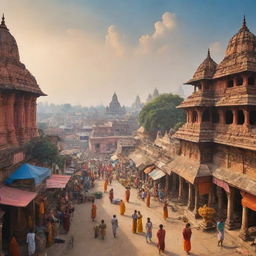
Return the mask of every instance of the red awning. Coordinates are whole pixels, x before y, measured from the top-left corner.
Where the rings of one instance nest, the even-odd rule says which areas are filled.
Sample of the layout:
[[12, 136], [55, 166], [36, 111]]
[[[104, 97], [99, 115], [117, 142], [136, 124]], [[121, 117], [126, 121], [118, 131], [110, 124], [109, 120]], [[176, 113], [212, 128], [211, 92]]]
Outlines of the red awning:
[[250, 194], [245, 192], [241, 192], [242, 198], [243, 196], [242, 200], [242, 204], [243, 206], [248, 208], [254, 211], [256, 211], [256, 197]]
[[9, 205], [19, 207], [25, 207], [36, 197], [37, 193], [33, 192], [30, 192], [14, 188], [5, 186], [1, 186], [3, 187], [0, 187], [0, 204]]
[[66, 185], [71, 177], [72, 176], [66, 175], [61, 175], [55, 174], [50, 177], [50, 178], [46, 180], [46, 186], [48, 189], [53, 188], [65, 188]]

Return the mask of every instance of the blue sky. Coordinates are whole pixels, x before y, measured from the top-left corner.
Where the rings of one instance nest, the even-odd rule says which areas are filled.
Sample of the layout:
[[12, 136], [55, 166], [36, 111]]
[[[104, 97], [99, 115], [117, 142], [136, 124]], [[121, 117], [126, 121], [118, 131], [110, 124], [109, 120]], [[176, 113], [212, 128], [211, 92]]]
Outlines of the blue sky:
[[223, 57], [228, 41], [241, 27], [243, 15], [246, 15], [248, 27], [252, 32], [256, 32], [256, 21], [255, 14], [256, 0], [71, 0], [1, 0], [1, 6], [6, 15], [6, 21], [11, 32], [16, 38], [20, 51], [21, 59], [36, 78], [41, 87], [49, 96], [41, 100], [58, 103], [69, 102], [75, 104], [89, 105], [104, 104], [108, 103], [115, 90], [119, 96], [121, 103], [130, 105], [138, 93], [143, 100], [156, 87], [162, 92], [177, 92], [182, 84], [191, 78], [195, 70], [206, 56], [207, 48], [211, 48], [212, 56], [218, 63]]

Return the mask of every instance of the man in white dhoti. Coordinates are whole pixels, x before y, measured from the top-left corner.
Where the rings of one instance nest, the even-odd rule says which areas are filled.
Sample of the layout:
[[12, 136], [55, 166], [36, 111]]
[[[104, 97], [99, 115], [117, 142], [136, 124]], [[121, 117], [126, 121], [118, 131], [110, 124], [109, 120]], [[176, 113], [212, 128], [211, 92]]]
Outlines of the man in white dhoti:
[[26, 241], [28, 245], [28, 254], [29, 256], [33, 256], [35, 253], [36, 248], [35, 239], [35, 232], [34, 234], [33, 230], [30, 230], [28, 234], [27, 233], [27, 237]]
[[113, 234], [114, 238], [116, 238], [116, 234], [118, 226], [118, 221], [115, 214], [114, 216], [113, 214], [113, 217], [111, 221]]

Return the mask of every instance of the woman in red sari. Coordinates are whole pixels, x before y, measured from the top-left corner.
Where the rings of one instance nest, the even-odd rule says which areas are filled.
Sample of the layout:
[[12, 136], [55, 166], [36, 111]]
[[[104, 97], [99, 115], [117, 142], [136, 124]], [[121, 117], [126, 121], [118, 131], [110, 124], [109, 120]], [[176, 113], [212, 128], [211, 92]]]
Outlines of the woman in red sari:
[[125, 195], [126, 199], [126, 200], [129, 204], [130, 194], [130, 189], [126, 189]]
[[157, 233], [158, 243], [159, 254], [161, 254], [162, 251], [164, 254], [165, 247], [165, 238], [166, 232], [163, 228], [163, 227], [162, 223], [160, 226], [159, 224], [159, 229]]
[[19, 245], [15, 237], [16, 236], [12, 236], [11, 241], [10, 239], [9, 250], [9, 255], [12, 256], [21, 256], [20, 249]]
[[112, 188], [109, 192], [109, 198], [111, 203], [112, 203], [114, 196], [114, 192]]
[[184, 252], [185, 250], [188, 255], [191, 254], [189, 253], [191, 249], [191, 243], [190, 241], [192, 233], [190, 226], [190, 225], [188, 222], [183, 230], [184, 247]]

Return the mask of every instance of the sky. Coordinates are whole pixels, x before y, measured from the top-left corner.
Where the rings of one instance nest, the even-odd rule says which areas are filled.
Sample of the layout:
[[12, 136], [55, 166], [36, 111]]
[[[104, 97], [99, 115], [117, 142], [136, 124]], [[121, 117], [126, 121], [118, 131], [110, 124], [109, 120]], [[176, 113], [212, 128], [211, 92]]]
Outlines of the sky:
[[207, 55], [207, 49], [210, 48], [212, 57], [217, 63], [223, 59], [228, 41], [241, 27], [243, 15], [245, 15], [249, 29], [254, 33], [256, 32], [256, 21], [255, 16], [256, 0], [114, 0], [0, 0], [0, 11], [5, 14], [7, 25], [18, 44], [21, 60], [35, 77], [41, 88], [48, 96], [39, 98], [39, 101], [59, 104], [68, 103], [86, 106], [108, 104], [115, 91], [122, 105], [130, 105], [138, 94], [144, 102], [150, 92], [157, 88], [162, 93], [177, 93], [183, 90], [186, 96], [190, 92], [191, 86], [182, 84], [191, 78], [196, 69]]

